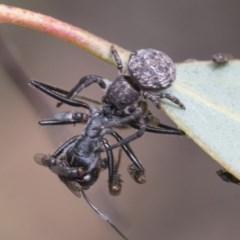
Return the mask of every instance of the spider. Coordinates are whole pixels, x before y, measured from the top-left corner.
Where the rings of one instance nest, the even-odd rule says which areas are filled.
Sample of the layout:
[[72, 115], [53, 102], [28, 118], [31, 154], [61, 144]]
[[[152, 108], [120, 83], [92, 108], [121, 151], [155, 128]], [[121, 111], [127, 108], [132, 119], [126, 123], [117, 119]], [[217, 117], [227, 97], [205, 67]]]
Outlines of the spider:
[[[44, 87], [45, 87], [44, 91], [61, 102], [57, 103], [57, 107], [61, 106], [64, 102], [75, 107], [77, 97], [80, 91], [92, 84], [97, 83], [102, 89], [106, 89], [106, 93], [102, 99], [102, 110], [104, 114], [109, 120], [100, 127], [103, 128], [110, 128], [114, 126], [123, 126], [125, 123], [139, 130], [134, 134], [111, 146], [111, 149], [115, 148], [121, 145], [122, 143], [131, 141], [142, 136], [145, 131], [162, 134], [179, 135], [184, 135], [184, 132], [178, 129], [162, 124], [148, 112], [146, 101], [142, 101], [141, 97], [149, 100], [158, 108], [160, 108], [160, 99], [165, 98], [171, 101], [177, 105], [182, 109], [186, 109], [180, 100], [168, 93], [161, 91], [171, 86], [172, 82], [175, 80], [176, 72], [174, 64], [170, 58], [165, 53], [152, 49], [143, 49], [133, 52], [130, 57], [128, 64], [128, 70], [124, 74], [122, 62], [116, 48], [112, 45], [111, 50], [113, 58], [116, 63], [117, 67], [121, 74], [112, 82], [98, 75], [89, 75], [82, 77], [78, 83], [68, 92], [59, 88], [45, 84]], [[155, 122], [156, 127], [149, 126], [147, 123]], [[82, 102], [82, 107], [88, 108], [85, 102]], [[115, 119], [116, 121], [111, 121], [111, 119]]]

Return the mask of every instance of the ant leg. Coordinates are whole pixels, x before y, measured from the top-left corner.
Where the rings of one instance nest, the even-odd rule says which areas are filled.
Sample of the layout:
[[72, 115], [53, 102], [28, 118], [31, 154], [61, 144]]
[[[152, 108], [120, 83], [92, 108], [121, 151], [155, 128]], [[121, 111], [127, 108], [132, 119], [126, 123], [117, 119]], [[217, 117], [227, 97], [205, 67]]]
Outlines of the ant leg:
[[[69, 93], [69, 91], [59, 88], [60, 87], [51, 86], [47, 84], [42, 83], [35, 80], [33, 80], [29, 82], [29, 85], [32, 86], [34, 84], [40, 84], [44, 85], [43, 84], [48, 87], [52, 88], [53, 91], [60, 93], [63, 95], [67, 96]], [[77, 98], [85, 101], [90, 102], [94, 104], [101, 105], [101, 102], [84, 96], [77, 96]]]
[[[156, 127], [151, 127], [153, 126], [146, 125], [146, 127], [145, 131], [147, 132], [160, 134], [173, 135], [185, 135], [185, 134], [182, 130], [175, 128], [159, 123]], [[130, 126], [136, 129], [139, 129], [140, 127], [139, 123], [137, 122], [132, 122], [128, 123]]]
[[65, 151], [79, 139], [79, 135], [78, 135], [76, 136], [75, 136], [69, 139], [59, 147], [55, 150], [55, 152], [51, 155], [53, 158], [57, 158], [59, 156]]
[[62, 94], [62, 90], [56, 87], [43, 83], [33, 80], [32, 79], [29, 83], [29, 85], [37, 89], [54, 98], [71, 106], [82, 107], [88, 109], [91, 107], [86, 103], [85, 102], [73, 99], [69, 99], [65, 96], [61, 95]]
[[111, 53], [115, 62], [117, 66], [117, 68], [120, 72], [121, 73], [123, 72], [123, 68], [122, 61], [115, 47], [114, 46], [113, 44], [111, 47]]
[[[67, 99], [74, 99], [77, 94], [82, 90], [90, 85], [94, 83], [98, 83], [101, 88], [104, 89], [108, 86], [107, 85], [104, 78], [100, 76], [96, 75], [88, 75], [83, 77], [82, 77], [76, 85], [70, 90], [66, 96]], [[57, 107], [59, 107], [65, 102], [59, 102], [58, 104], [57, 102]]]
[[[147, 132], [160, 134], [173, 135], [185, 135], [185, 134], [182, 130], [175, 128], [162, 124], [159, 123], [157, 126], [157, 127], [148, 126], [147, 124], [145, 131]], [[139, 123], [136, 122], [133, 122], [129, 123], [130, 126], [136, 129], [139, 129], [140, 127]]]
[[[146, 179], [144, 174], [145, 170], [142, 165], [139, 161], [131, 148], [128, 144], [124, 144], [121, 146], [124, 151], [131, 161], [132, 163], [129, 167], [129, 173], [130, 175], [136, 182], [141, 184], [146, 182]], [[118, 142], [120, 142], [124, 139], [116, 132], [114, 131], [110, 133]]]
[[43, 126], [54, 125], [74, 124], [81, 123], [87, 123], [88, 120], [90, 116], [89, 115], [89, 114], [78, 112], [62, 112], [64, 113], [59, 113], [54, 116], [56, 117], [55, 119], [51, 119], [43, 120], [39, 121], [39, 125]]
[[119, 158], [117, 163], [114, 163], [114, 159], [112, 150], [108, 150], [108, 149], [110, 146], [107, 140], [107, 139], [104, 138], [101, 140], [103, 144], [106, 151], [107, 156], [107, 160], [109, 177], [109, 190], [111, 194], [116, 196], [116, 195], [120, 194], [122, 186], [121, 185], [121, 181], [120, 176], [118, 173], [118, 169], [120, 160]]
[[140, 122], [140, 126], [138, 131], [131, 135], [123, 139], [117, 143], [112, 145], [111, 145], [109, 149], [113, 149], [128, 143], [136, 139], [141, 137], [144, 133], [146, 128], [146, 125], [143, 119], [142, 118], [138, 121]]

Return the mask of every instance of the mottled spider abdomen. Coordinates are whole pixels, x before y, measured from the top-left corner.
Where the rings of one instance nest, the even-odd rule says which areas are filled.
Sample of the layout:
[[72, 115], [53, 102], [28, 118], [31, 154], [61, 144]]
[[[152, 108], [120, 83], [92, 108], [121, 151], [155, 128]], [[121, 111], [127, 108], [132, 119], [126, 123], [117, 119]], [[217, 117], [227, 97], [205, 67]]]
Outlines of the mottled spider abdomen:
[[173, 81], [175, 80], [176, 76], [176, 71], [175, 66], [172, 60], [169, 56], [162, 52], [154, 49], [141, 49], [132, 53], [129, 60], [128, 67], [129, 72], [132, 77], [136, 80], [135, 84], [137, 84], [140, 89], [147, 91], [155, 91], [164, 89], [170, 86]]

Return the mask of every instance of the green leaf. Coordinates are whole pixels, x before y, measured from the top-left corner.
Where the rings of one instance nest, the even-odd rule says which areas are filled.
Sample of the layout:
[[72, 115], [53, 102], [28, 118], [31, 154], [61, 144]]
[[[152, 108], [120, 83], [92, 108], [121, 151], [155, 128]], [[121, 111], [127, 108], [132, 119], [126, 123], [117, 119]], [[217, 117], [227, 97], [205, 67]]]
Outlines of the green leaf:
[[233, 60], [228, 63], [223, 65], [217, 65], [212, 62], [202, 62], [196, 61], [187, 63], [181, 63], [177, 65], [177, 78], [172, 87], [166, 91], [177, 97], [184, 103], [186, 110], [182, 110], [170, 103], [161, 105], [171, 119], [177, 124], [179, 128], [185, 131], [187, 135], [191, 138], [214, 159], [228, 171], [240, 179], [240, 91], [240, 60]]

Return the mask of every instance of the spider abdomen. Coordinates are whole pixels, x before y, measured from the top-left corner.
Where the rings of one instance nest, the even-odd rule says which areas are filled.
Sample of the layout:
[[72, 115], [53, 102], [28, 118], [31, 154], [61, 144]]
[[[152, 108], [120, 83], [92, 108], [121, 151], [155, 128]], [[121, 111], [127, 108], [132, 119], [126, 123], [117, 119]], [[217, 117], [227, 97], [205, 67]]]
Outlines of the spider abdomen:
[[150, 91], [155, 91], [164, 89], [170, 86], [173, 81], [175, 80], [176, 76], [176, 71], [175, 66], [172, 60], [169, 56], [162, 52], [154, 49], [142, 49], [135, 51], [131, 54], [128, 65], [128, 69], [131, 76], [136, 81], [135, 83], [141, 90]]

